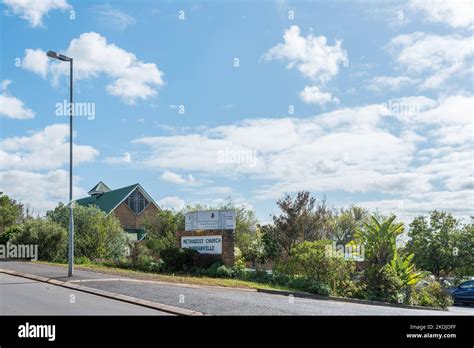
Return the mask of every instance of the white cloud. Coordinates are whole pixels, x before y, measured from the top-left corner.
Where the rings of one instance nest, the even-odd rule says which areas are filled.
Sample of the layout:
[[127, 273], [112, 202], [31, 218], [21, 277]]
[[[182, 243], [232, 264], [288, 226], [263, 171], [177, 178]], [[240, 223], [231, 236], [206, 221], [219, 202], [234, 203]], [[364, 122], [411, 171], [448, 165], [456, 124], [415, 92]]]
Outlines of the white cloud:
[[315, 36], [311, 34], [305, 37], [300, 36], [300, 28], [297, 26], [292, 26], [286, 30], [283, 36], [284, 42], [273, 47], [262, 57], [266, 60], [270, 60], [277, 59], [288, 62], [287, 66], [288, 70], [294, 67], [304, 76], [316, 81], [323, 83], [328, 81], [338, 73], [339, 68], [339, 64], [344, 62], [347, 58], [347, 54], [341, 47], [341, 41], [336, 41], [334, 46], [327, 45], [327, 38], [324, 36]]
[[[327, 38], [324, 36], [315, 36], [311, 33], [305, 37], [301, 36], [300, 28], [297, 26], [292, 26], [285, 31], [283, 37], [285, 43], [281, 43], [269, 49], [262, 57], [265, 61], [270, 61], [275, 59], [287, 62], [287, 69], [295, 68], [305, 77], [310, 79], [315, 83], [321, 86], [336, 76], [339, 70], [339, 65], [347, 60], [347, 52], [341, 48], [341, 41], [337, 41], [333, 46], [327, 44]], [[300, 93], [305, 95], [309, 94], [307, 88]]]
[[390, 76], [377, 76], [368, 81], [367, 89], [377, 92], [389, 90], [399, 90], [402, 86], [406, 86], [415, 82], [410, 78], [405, 76], [394, 77]]
[[317, 104], [322, 105], [329, 102], [333, 101], [337, 103], [339, 100], [331, 95], [331, 93], [327, 92], [323, 92], [316, 86], [305, 86], [304, 90], [299, 93], [300, 98], [306, 103], [311, 104]]
[[[253, 192], [255, 198], [270, 199], [279, 198], [284, 192], [294, 192], [303, 189], [318, 193], [339, 191], [349, 193], [361, 192], [366, 193], [376, 192], [387, 196], [386, 200], [396, 202], [408, 198], [413, 201], [413, 211], [435, 206], [423, 203], [423, 196], [437, 198], [443, 195], [457, 197], [456, 191], [468, 191], [472, 186], [472, 169], [474, 165], [472, 149], [472, 97], [459, 95], [435, 100], [420, 96], [395, 99], [394, 103], [416, 104], [416, 113], [408, 115], [393, 113], [385, 104], [378, 104], [342, 109], [307, 118], [261, 119], [249, 119], [238, 123], [209, 128], [186, 135], [176, 135], [152, 137], [138, 139], [133, 142], [146, 146], [146, 155], [137, 161], [143, 165], [160, 170], [190, 171], [232, 179], [236, 177], [259, 182], [258, 189]], [[249, 166], [239, 162], [219, 163], [215, 154], [225, 148], [238, 151], [247, 150], [256, 150], [258, 154], [257, 166]], [[473, 201], [464, 201], [463, 211], [473, 211]], [[438, 197], [431, 194], [439, 191]]]
[[472, 27], [474, 23], [474, 7], [472, 1], [466, 0], [437, 0], [433, 1], [415, 0], [411, 0], [409, 5], [412, 10], [420, 11], [424, 14], [424, 18], [429, 22], [444, 23], [454, 28]]
[[30, 23], [31, 27], [39, 27], [43, 25], [42, 20], [44, 15], [46, 15], [49, 11], [53, 10], [58, 9], [63, 11], [68, 9], [72, 9], [72, 5], [71, 7], [66, 0], [3, 0], [3, 3], [10, 8], [14, 15], [19, 15], [23, 19], [27, 20]]
[[49, 66], [49, 59], [46, 54], [46, 52], [40, 49], [32, 50], [34, 49], [25, 49], [25, 57], [23, 58], [21, 66], [25, 69], [33, 72], [45, 78], [47, 77]]
[[162, 180], [176, 184], [181, 185], [191, 185], [196, 184], [196, 179], [190, 174], [186, 177], [183, 176], [173, 172], [167, 171], [166, 171], [161, 175]]
[[122, 157], [106, 157], [104, 160], [105, 163], [110, 164], [128, 164], [132, 162], [132, 156], [129, 152], [125, 152]]
[[184, 208], [185, 206], [185, 201], [176, 196], [168, 196], [158, 201], [157, 204], [161, 207], [165, 209], [169, 209], [180, 210]]
[[[95, 32], [84, 33], [71, 41], [69, 47], [62, 53], [74, 59], [74, 75], [77, 80], [94, 78], [104, 75], [114, 80], [106, 86], [107, 93], [119, 97], [126, 103], [133, 104], [139, 99], [145, 100], [155, 96], [157, 88], [164, 85], [163, 74], [154, 63], [146, 63], [137, 59], [136, 55], [108, 42], [106, 38]], [[26, 50], [26, 55], [23, 61], [24, 68], [32, 71], [44, 77], [48, 74], [52, 76], [53, 82], [57, 82], [61, 76], [69, 74], [69, 66], [63, 62], [44, 61], [45, 57], [40, 50]]]
[[114, 8], [109, 5], [101, 5], [94, 7], [94, 11], [97, 16], [97, 18], [100, 23], [104, 23], [109, 26], [122, 31], [132, 25], [136, 24], [136, 19], [128, 14], [116, 8]]
[[13, 96], [9, 95], [7, 88], [11, 81], [7, 80], [3, 80], [1, 85], [0, 104], [0, 117], [3, 117], [17, 119], [30, 119], [34, 117], [35, 113], [31, 109], [27, 108], [21, 100]]
[[422, 79], [421, 88], [431, 88], [446, 87], [446, 81], [453, 77], [463, 77], [472, 78], [471, 58], [474, 56], [474, 49], [471, 36], [450, 35], [444, 36], [415, 32], [415, 33], [400, 35], [392, 39], [387, 47], [394, 57], [399, 66], [403, 69], [406, 75]]
[[[55, 207], [59, 201], [65, 202], [69, 202], [69, 171], [58, 169], [42, 173], [37, 173], [28, 171], [16, 170], [9, 170], [0, 172], [0, 191], [23, 203], [28, 207], [33, 210], [33, 213], [43, 215], [46, 211]], [[86, 196], [87, 192], [77, 186], [78, 177], [75, 177], [73, 189], [74, 199]]]
[[[47, 126], [42, 130], [34, 132], [30, 136], [3, 138], [0, 142], [0, 166], [5, 170], [9, 169], [28, 170], [48, 170], [60, 168], [69, 161], [69, 126], [65, 124], [55, 124]], [[96, 149], [90, 146], [74, 144], [73, 149], [74, 153], [74, 165], [84, 162], [93, 161], [99, 153]]]

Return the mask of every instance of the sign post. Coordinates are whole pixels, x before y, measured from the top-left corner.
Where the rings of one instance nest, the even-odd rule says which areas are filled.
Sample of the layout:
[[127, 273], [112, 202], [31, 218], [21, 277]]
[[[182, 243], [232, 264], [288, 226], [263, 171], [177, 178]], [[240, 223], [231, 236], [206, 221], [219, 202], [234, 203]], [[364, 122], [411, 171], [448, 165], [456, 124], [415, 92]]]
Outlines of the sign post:
[[236, 217], [235, 210], [206, 210], [204, 211], [196, 211], [185, 214], [185, 231], [179, 231], [177, 234], [177, 243], [180, 248], [188, 248], [193, 249], [202, 254], [213, 254], [228, 266], [232, 266], [234, 262], [234, 237], [236, 225]]

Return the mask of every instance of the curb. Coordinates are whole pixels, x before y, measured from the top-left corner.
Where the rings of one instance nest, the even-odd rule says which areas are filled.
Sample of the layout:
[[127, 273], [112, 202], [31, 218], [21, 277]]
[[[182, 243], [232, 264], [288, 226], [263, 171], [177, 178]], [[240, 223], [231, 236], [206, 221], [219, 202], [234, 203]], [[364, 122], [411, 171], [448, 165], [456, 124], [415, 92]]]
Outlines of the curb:
[[316, 299], [320, 300], [346, 302], [378, 306], [393, 307], [410, 309], [444, 311], [447, 311], [447, 309], [442, 309], [433, 307], [413, 306], [402, 304], [377, 301], [358, 299], [352, 298], [348, 298], [333, 296], [325, 296], [313, 294], [302, 292], [294, 292], [282, 290], [264, 289], [257, 289], [257, 292], [286, 296], [293, 295], [294, 297]]
[[[105, 270], [97, 270], [80, 265], [76, 265], [74, 269], [81, 271], [90, 272], [98, 274], [105, 275], [117, 276], [117, 278], [112, 278], [106, 280], [96, 279], [74, 280], [67, 283], [85, 283], [89, 281], [111, 281], [109, 280], [121, 281], [138, 282], [154, 284], [158, 284], [174, 286], [192, 288], [208, 289], [227, 290], [232, 290], [252, 292], [257, 292], [256, 288], [237, 287], [229, 286], [214, 285], [196, 284], [185, 282], [174, 282], [163, 280], [158, 280], [137, 278], [132, 275], [121, 275], [113, 273], [109, 273]], [[59, 267], [66, 268], [67, 265], [58, 264], [36, 263], [34, 264], [40, 265], [44, 265], [54, 267]]]
[[91, 288], [84, 286], [66, 282], [55, 279], [47, 278], [35, 275], [27, 274], [4, 269], [0, 269], [0, 273], [4, 273], [7, 274], [50, 284], [83, 292], [132, 304], [153, 309], [180, 316], [203, 316], [204, 313], [158, 303], [125, 295], [118, 294], [98, 289]]

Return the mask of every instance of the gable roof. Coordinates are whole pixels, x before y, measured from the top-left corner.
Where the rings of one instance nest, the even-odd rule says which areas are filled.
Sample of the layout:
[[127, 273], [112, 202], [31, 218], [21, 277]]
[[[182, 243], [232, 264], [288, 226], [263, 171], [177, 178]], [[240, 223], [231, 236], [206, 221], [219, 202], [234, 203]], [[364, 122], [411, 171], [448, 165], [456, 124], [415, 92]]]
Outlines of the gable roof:
[[106, 184], [101, 181], [93, 187], [88, 193], [89, 194], [102, 193], [111, 191], [111, 190]]
[[76, 200], [76, 203], [83, 206], [91, 205], [95, 205], [101, 210], [108, 214], [111, 212], [119, 205], [134, 191], [138, 189], [144, 194], [147, 199], [159, 209], [161, 208], [157, 205], [154, 201], [138, 183], [133, 185], [128, 186], [114, 190], [110, 190], [99, 195], [94, 195]]

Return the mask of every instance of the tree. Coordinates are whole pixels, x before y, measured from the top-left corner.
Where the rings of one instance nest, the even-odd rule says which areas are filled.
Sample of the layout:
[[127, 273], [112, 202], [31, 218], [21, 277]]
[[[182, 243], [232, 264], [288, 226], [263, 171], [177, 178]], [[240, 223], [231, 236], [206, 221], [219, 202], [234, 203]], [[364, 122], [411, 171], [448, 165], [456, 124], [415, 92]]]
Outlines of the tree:
[[241, 235], [239, 249], [240, 249], [245, 260], [252, 262], [252, 267], [258, 268], [258, 264], [265, 262], [266, 255], [265, 254], [265, 245], [263, 241], [263, 234], [259, 226], [254, 233], [245, 233]]
[[[118, 258], [123, 256], [127, 241], [125, 234], [118, 219], [112, 214], [107, 215], [95, 206], [83, 206], [77, 205], [74, 209], [75, 252], [76, 257], [84, 256], [90, 259], [100, 258], [107, 259]], [[67, 206], [60, 204], [52, 211], [47, 212], [46, 218], [57, 223], [67, 229], [69, 217], [68, 219], [69, 210]]]
[[315, 221], [312, 217], [312, 213], [315, 203], [315, 198], [311, 197], [309, 191], [299, 191], [294, 200], [291, 196], [287, 194], [281, 199], [277, 201], [277, 205], [282, 212], [279, 216], [273, 216], [273, 219], [275, 227], [273, 230], [275, 239], [286, 256], [289, 257], [293, 248], [300, 242], [306, 240], [309, 236], [314, 234], [315, 225]]
[[388, 264], [393, 258], [396, 252], [396, 239], [404, 230], [404, 226], [402, 222], [398, 223], [393, 223], [397, 216], [393, 215], [381, 223], [375, 216], [372, 216], [370, 222], [364, 223], [364, 227], [357, 230], [354, 238], [364, 245], [365, 257], [371, 264], [382, 266]]
[[10, 243], [14, 244], [33, 245], [38, 245], [38, 259], [49, 261], [63, 261], [66, 259], [67, 241], [67, 233], [65, 228], [54, 222], [43, 218], [39, 218], [35, 219], [31, 218], [26, 220], [18, 226], [18, 230], [11, 237]]
[[8, 228], [9, 228], [20, 223], [22, 219], [23, 215], [23, 205], [10, 198], [10, 197], [0, 192], [0, 235], [6, 232]]
[[474, 229], [472, 224], [461, 226], [459, 221], [453, 217], [451, 213], [436, 211], [430, 213], [429, 220], [424, 216], [419, 216], [414, 219], [410, 225], [410, 230], [408, 234], [410, 238], [406, 247], [407, 252], [414, 254], [414, 262], [419, 268], [430, 271], [438, 279], [442, 277], [454, 274], [461, 275], [473, 275], [473, 266], [474, 262], [472, 250], [474, 250]]
[[161, 250], [169, 248], [176, 247], [176, 235], [178, 231], [184, 230], [184, 215], [180, 212], [176, 213], [170, 210], [160, 210], [156, 213], [148, 216], [143, 222], [143, 226], [147, 233], [147, 237], [146, 244], [147, 246], [155, 256], [159, 256]]
[[362, 228], [364, 223], [368, 221], [369, 217], [368, 211], [363, 208], [355, 206], [352, 206], [347, 209], [341, 208], [335, 216], [335, 227], [333, 235], [336, 243], [341, 245], [345, 245], [352, 241], [356, 232], [356, 230]]
[[274, 231], [275, 227], [271, 224], [267, 224], [259, 227], [262, 235], [262, 242], [264, 249], [265, 259], [275, 261], [280, 257], [281, 253], [281, 248], [278, 242], [275, 237], [276, 235]]

